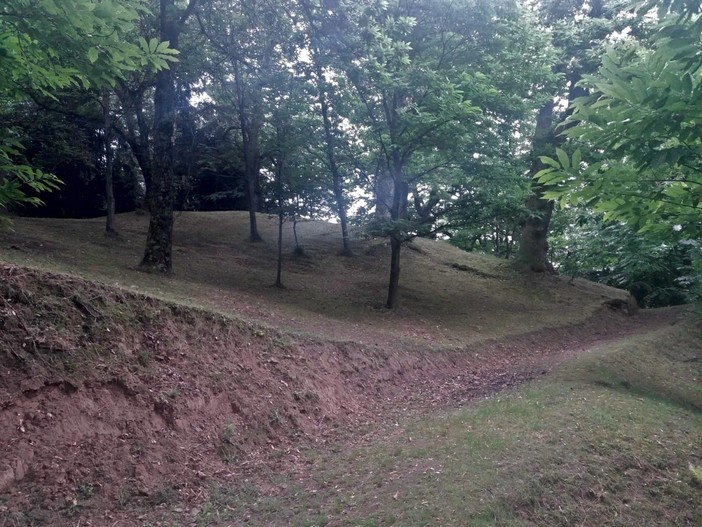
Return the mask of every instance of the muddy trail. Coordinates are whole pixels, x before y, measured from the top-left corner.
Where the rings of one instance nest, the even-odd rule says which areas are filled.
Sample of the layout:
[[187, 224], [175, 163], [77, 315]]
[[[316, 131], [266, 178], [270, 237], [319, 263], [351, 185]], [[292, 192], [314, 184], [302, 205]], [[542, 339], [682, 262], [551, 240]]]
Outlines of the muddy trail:
[[0, 439], [0, 526], [11, 525], [173, 525], [167, 518], [175, 510], [195, 526], [197, 512], [217, 484], [257, 480], [257, 475], [273, 471], [303, 473], [308, 449], [344, 448], [383, 434], [389, 424], [398, 419], [461, 406], [545, 374], [564, 361], [610, 341], [677, 322], [682, 311], [671, 309], [630, 313], [608, 304], [584, 323], [538, 331], [452, 350], [414, 350], [309, 337], [178, 305], [72, 277], [6, 265], [0, 267]]

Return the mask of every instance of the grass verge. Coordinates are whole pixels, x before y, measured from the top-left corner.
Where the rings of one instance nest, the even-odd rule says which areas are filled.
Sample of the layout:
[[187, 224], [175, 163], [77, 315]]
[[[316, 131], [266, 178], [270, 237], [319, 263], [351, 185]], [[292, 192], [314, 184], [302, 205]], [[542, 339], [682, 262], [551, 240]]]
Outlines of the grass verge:
[[501, 394], [468, 409], [393, 426], [385, 439], [313, 458], [307, 475], [287, 478], [272, 475], [264, 488], [218, 489], [197, 519], [199, 526], [245, 518], [248, 525], [423, 526], [537, 526], [591, 525], [618, 526], [702, 525], [702, 482], [698, 474], [702, 465], [702, 325], [686, 324], [667, 328], [600, 349], [568, 365], [549, 378], [508, 394]]

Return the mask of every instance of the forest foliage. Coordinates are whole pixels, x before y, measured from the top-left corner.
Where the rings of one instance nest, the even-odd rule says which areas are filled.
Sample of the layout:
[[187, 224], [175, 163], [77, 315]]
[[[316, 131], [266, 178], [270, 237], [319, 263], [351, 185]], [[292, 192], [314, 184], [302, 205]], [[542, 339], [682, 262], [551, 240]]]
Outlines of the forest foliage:
[[[387, 306], [397, 306], [402, 245], [416, 236], [447, 239], [461, 248], [491, 253], [502, 258], [541, 253], [549, 268], [631, 289], [644, 306], [686, 302], [699, 291], [701, 210], [700, 122], [702, 22], [697, 3], [673, 1], [637, 3], [617, 1], [413, 0], [66, 0], [8, 0], [0, 8], [0, 205], [14, 213], [82, 217], [145, 208], [152, 216], [143, 264], [151, 270], [170, 271], [173, 210], [250, 210], [250, 241], [257, 241], [256, 213], [278, 213], [281, 222], [303, 218], [334, 218], [340, 223], [339, 251], [353, 255], [353, 226], [388, 239], [393, 250]], [[108, 230], [119, 230], [119, 223], [108, 215]]]

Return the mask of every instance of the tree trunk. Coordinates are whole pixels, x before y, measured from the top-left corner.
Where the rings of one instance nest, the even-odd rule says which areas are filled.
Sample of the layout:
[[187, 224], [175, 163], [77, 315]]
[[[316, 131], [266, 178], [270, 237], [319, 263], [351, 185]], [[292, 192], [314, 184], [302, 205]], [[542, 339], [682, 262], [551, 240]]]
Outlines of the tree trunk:
[[350, 245], [350, 240], [345, 200], [343, 192], [343, 183], [337, 167], [336, 167], [335, 163], [332, 169], [333, 187], [337, 208], [337, 212], [339, 217], [342, 233], [342, 248], [341, 255], [346, 256], [352, 256], [353, 254]]
[[[520, 242], [516, 260], [516, 266], [536, 272], [556, 272], [548, 257], [548, 233], [554, 206], [554, 202], [543, 199], [543, 187], [533, 180], [535, 174], [546, 167], [539, 159], [539, 155], [551, 155], [554, 150], [564, 142], [564, 134], [554, 135], [554, 113], [555, 103], [551, 99], [539, 110], [532, 146], [532, 162], [529, 174], [532, 178], [532, 192], [525, 204], [530, 214], [522, 226]], [[567, 72], [566, 78], [569, 89], [567, 97], [569, 107], [566, 111], [565, 118], [572, 112], [571, 102], [577, 98], [587, 94], [587, 90], [578, 84], [584, 72], [577, 68], [568, 69], [567, 64], [560, 64], [555, 71]], [[588, 18], [596, 19], [603, 16], [603, 0], [591, 0]]]
[[389, 97], [386, 93], [383, 97], [383, 105], [390, 136], [390, 144], [386, 152], [388, 167], [393, 184], [393, 193], [392, 206], [390, 212], [393, 223], [391, 234], [391, 268], [387, 304], [388, 309], [395, 309], [398, 305], [401, 245], [405, 237], [402, 226], [400, 222], [407, 219], [409, 186], [405, 180], [404, 171], [407, 160], [402, 156], [399, 149], [400, 139], [400, 126], [398, 110], [398, 102], [401, 98], [398, 93], [394, 93]]
[[258, 175], [256, 171], [251, 170], [247, 168], [246, 173], [246, 179], [247, 201], [249, 212], [249, 220], [250, 228], [249, 241], [254, 242], [259, 242], [263, 240], [258, 231], [257, 226], [258, 197], [256, 191], [256, 187]]
[[113, 154], [112, 141], [113, 137], [112, 130], [112, 117], [109, 91], [105, 90], [103, 97], [104, 135], [105, 163], [105, 180], [106, 202], [106, 234], [116, 234], [115, 223], [115, 202], [113, 182], [114, 152]]
[[283, 253], [282, 249], [283, 241], [283, 227], [284, 219], [283, 196], [283, 182], [284, 160], [280, 160], [276, 172], [276, 183], [278, 212], [278, 224], [277, 269], [276, 281], [274, 285], [279, 288], [283, 288], [282, 277], [282, 269]]
[[310, 36], [312, 40], [312, 59], [315, 70], [317, 98], [320, 105], [325, 137], [325, 151], [332, 177], [332, 182], [338, 216], [342, 233], [342, 246], [341, 255], [352, 256], [351, 250], [345, 199], [343, 189], [343, 181], [336, 158], [336, 141], [329, 113], [328, 92], [324, 78], [322, 65], [320, 61], [320, 50], [311, 8], [307, 2], [301, 2], [310, 27]]
[[242, 149], [246, 188], [246, 195], [249, 214], [250, 234], [248, 239], [252, 242], [258, 242], [262, 240], [257, 228], [258, 197], [257, 193], [258, 181], [260, 170], [260, 131], [262, 120], [260, 104], [254, 104], [252, 108], [250, 106], [247, 88], [240, 69], [238, 63], [235, 63], [235, 84], [237, 95], [238, 111], [242, 137]]
[[296, 254], [302, 254], [303, 250], [299, 243], [297, 229], [298, 220], [297, 219], [297, 215], [294, 211], [292, 214], [293, 232], [295, 248], [294, 250]]
[[[399, 301], [398, 297], [399, 289], [400, 265], [401, 248], [404, 240], [404, 234], [398, 230], [398, 226], [395, 225], [390, 236], [391, 242], [391, 256], [390, 277], [388, 290], [387, 307], [394, 310], [398, 305]], [[391, 216], [393, 221], [399, 221], [407, 218], [408, 194], [409, 190], [408, 185], [404, 180], [402, 170], [403, 166], [399, 155], [393, 155], [393, 180], [394, 184], [393, 193], [393, 202], [391, 210]]]
[[145, 193], [142, 208], [147, 210], [150, 205], [152, 184], [151, 145], [150, 141], [151, 131], [144, 113], [142, 92], [135, 93], [129, 90], [127, 86], [120, 85], [117, 91], [118, 96], [122, 102], [126, 127], [126, 131], [122, 130], [121, 135], [129, 146], [143, 178]]
[[542, 199], [542, 189], [537, 187], [533, 189], [534, 194], [528, 198], [526, 205], [530, 213], [522, 228], [520, 245], [517, 257], [517, 264], [526, 269], [536, 272], [554, 272], [554, 269], [548, 258], [548, 233], [554, 205], [552, 201]]
[[554, 102], [550, 101], [539, 110], [532, 146], [532, 161], [528, 176], [532, 178], [532, 194], [527, 200], [525, 205], [529, 211], [529, 215], [522, 225], [520, 243], [516, 263], [518, 267], [536, 272], [554, 272], [554, 269], [548, 258], [548, 232], [554, 205], [552, 201], [543, 199], [543, 187], [534, 181], [533, 176], [545, 167], [538, 157], [554, 147], [553, 120]]
[[277, 252], [278, 250], [277, 259], [277, 272], [275, 286], [280, 288], [284, 288], [282, 281], [282, 269], [283, 253], [282, 249], [283, 241], [283, 233], [284, 213], [279, 199], [278, 224], [278, 243]]
[[392, 179], [385, 168], [380, 163], [374, 187], [375, 199], [375, 218], [379, 221], [386, 221], [391, 219], [391, 215], [390, 210], [393, 198], [393, 184]]
[[152, 131], [148, 123], [143, 106], [144, 93], [140, 93], [137, 98], [136, 103], [135, 110], [137, 125], [139, 132], [139, 140], [134, 142], [137, 144], [137, 149], [132, 148], [141, 170], [144, 181], [145, 189], [144, 201], [145, 209], [150, 209], [153, 190], [153, 173], [151, 135]]
[[414, 208], [421, 221], [418, 230], [418, 237], [429, 237], [436, 238], [432, 234], [433, 223], [432, 210], [440, 201], [436, 191], [432, 189], [428, 198], [424, 202], [417, 188], [414, 188], [412, 192]]
[[329, 114], [329, 109], [326, 97], [326, 91], [323, 86], [323, 74], [321, 66], [317, 60], [315, 60], [317, 83], [318, 99], [320, 104], [325, 134], [325, 141], [326, 153], [332, 177], [333, 186], [333, 190], [335, 197], [338, 215], [342, 232], [342, 249], [341, 254], [345, 256], [352, 256], [349, 234], [345, 200], [343, 190], [343, 183], [336, 159], [335, 138]]
[[[154, 98], [154, 125], [151, 199], [149, 205], [151, 214], [145, 250], [140, 266], [143, 270], [151, 272], [168, 273], [172, 272], [172, 247], [173, 215], [175, 192], [173, 165], [174, 161], [174, 143], [177, 97], [175, 85], [174, 65], [167, 69], [161, 69], [156, 75], [156, 84]], [[179, 32], [176, 18], [174, 0], [160, 0], [160, 40], [169, 41], [172, 48], [177, 49]]]

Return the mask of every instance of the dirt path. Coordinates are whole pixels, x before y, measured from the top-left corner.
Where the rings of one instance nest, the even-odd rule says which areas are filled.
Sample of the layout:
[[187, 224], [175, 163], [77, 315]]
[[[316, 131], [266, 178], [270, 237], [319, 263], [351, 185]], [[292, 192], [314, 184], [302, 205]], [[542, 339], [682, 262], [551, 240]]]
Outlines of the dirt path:
[[[370, 405], [361, 418], [352, 422], [352, 427], [327, 429], [322, 435], [323, 441], [316, 443], [320, 449], [345, 450], [359, 445], [385, 441], [387, 434], [395, 434], [397, 422], [405, 422], [431, 415], [440, 415], [471, 404], [549, 374], [567, 361], [633, 335], [644, 334], [685, 319], [686, 307], [675, 307], [641, 311], [631, 316], [616, 310], [606, 310], [585, 323], [566, 327], [548, 329], [450, 352], [436, 352], [429, 367], [398, 368], [389, 378], [376, 380], [376, 395], [369, 400]], [[261, 458], [250, 466], [246, 473], [255, 482], [265, 468], [295, 474], [304, 480], [310, 475], [305, 474], [307, 463], [303, 457], [292, 454], [288, 459]]]
[[383, 409], [383, 413], [391, 414], [398, 405], [402, 406], [402, 412], [433, 412], [439, 409], [455, 408], [546, 374], [568, 360], [631, 335], [649, 332], [668, 324], [675, 324], [684, 318], [685, 308], [665, 308], [653, 310], [643, 310], [630, 316], [616, 310], [606, 309], [585, 323], [564, 327], [548, 329], [468, 347], [456, 352], [440, 353], [450, 362], [446, 366], [423, 372], [422, 376], [404, 384], [398, 380], [397, 392]]
[[[394, 377], [372, 401], [373, 405], [365, 421], [356, 423], [355, 430], [329, 430], [315, 447], [317, 455], [332, 457], [340, 452], [361, 451], [390, 443], [397, 437], [404, 437], [404, 425], [429, 416], [439, 416], [516, 387], [526, 382], [546, 375], [567, 361], [633, 335], [646, 333], [683, 320], [685, 308], [667, 308], [640, 312], [633, 317], [617, 312], [604, 312], [587, 323], [571, 327], [545, 330], [504, 341], [497, 341], [453, 354], [439, 354], [447, 363], [442, 367], [424, 370], [421, 378], [405, 374]], [[246, 485], [258, 489], [262, 496], [280, 501], [280, 509], [295, 508], [296, 498], [288, 487], [292, 481], [295, 487], [313, 493], [320, 484], [317, 467], [308, 456], [293, 447], [283, 456], [261, 458], [244, 472]], [[250, 506], [261, 497], [241, 506], [242, 524], [267, 525], [270, 519], [265, 512], [260, 519], [256, 508]], [[338, 492], [345, 488], [343, 480], [332, 483]], [[235, 525], [230, 522], [216, 523], [210, 525]], [[354, 489], [346, 488], [351, 495]]]

